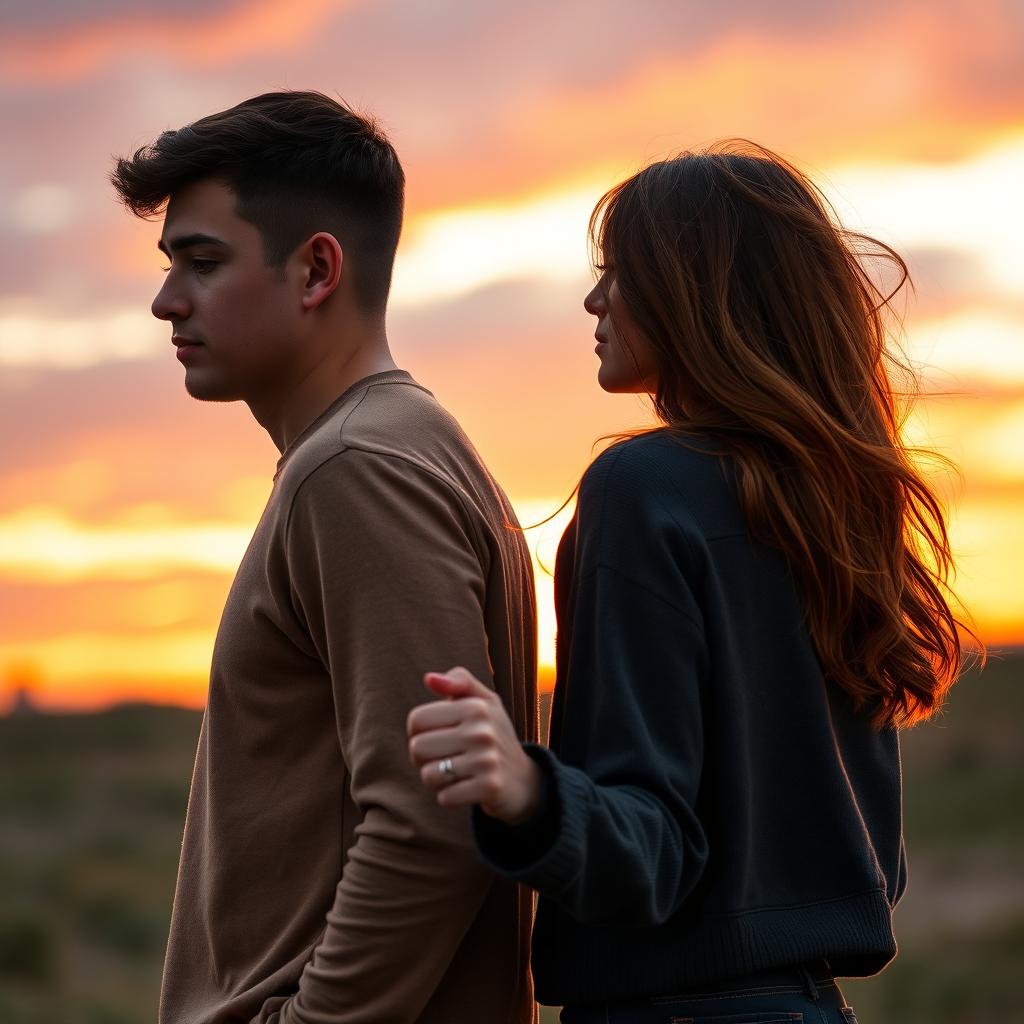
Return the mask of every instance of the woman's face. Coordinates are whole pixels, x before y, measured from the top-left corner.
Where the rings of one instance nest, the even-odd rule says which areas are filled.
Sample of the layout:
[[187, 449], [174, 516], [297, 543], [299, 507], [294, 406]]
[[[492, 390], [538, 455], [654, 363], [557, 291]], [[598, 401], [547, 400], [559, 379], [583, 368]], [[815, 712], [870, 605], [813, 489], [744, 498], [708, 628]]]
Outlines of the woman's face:
[[596, 353], [600, 360], [598, 382], [605, 391], [612, 393], [653, 393], [657, 385], [657, 370], [650, 344], [637, 327], [621, 298], [613, 270], [607, 266], [597, 283], [584, 299], [584, 306], [587, 312], [599, 319], [594, 333], [597, 340]]

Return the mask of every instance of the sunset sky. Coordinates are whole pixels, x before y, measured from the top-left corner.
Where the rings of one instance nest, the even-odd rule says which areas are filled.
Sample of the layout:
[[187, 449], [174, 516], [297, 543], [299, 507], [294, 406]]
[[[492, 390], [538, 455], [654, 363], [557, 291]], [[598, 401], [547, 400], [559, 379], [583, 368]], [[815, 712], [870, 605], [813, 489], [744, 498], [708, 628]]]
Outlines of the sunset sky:
[[[197, 404], [186, 396], [167, 325], [152, 318], [148, 306], [160, 283], [159, 224], [134, 221], [117, 204], [107, 181], [112, 157], [257, 92], [316, 87], [378, 116], [400, 153], [408, 179], [406, 223], [396, 269], [388, 331], [396, 357], [461, 420], [527, 524], [549, 516], [570, 493], [602, 434], [650, 422], [641, 399], [603, 394], [597, 387], [592, 320], [581, 307], [591, 282], [585, 222], [601, 192], [648, 161], [729, 136], [749, 137], [784, 153], [821, 183], [847, 223], [893, 244], [910, 263], [917, 290], [906, 302], [905, 345], [926, 390], [907, 431], [959, 463], [962, 477], [940, 476], [960, 565], [958, 589], [986, 641], [996, 647], [1024, 642], [1024, 7], [1018, 0], [858, 3], [527, 0], [503, 5], [460, 0], [306, 0], [176, 0], [41, 0], [5, 9], [0, 37], [0, 242], [0, 704], [20, 684], [48, 707], [92, 707], [127, 698], [202, 704], [214, 633], [229, 583], [270, 489], [278, 452], [242, 405]], [[538, 558], [543, 666], [554, 660], [549, 575], [563, 516], [529, 534]]]

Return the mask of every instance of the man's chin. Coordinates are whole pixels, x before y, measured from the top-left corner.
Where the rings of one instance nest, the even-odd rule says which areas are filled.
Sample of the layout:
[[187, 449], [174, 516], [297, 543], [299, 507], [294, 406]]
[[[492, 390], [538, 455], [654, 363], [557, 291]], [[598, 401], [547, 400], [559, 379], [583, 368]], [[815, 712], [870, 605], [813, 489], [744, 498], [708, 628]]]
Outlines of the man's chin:
[[194, 378], [186, 373], [184, 383], [187, 394], [192, 398], [200, 401], [215, 402], [228, 402], [240, 400], [242, 396], [238, 394], [236, 390], [226, 386], [224, 382], [219, 382]]

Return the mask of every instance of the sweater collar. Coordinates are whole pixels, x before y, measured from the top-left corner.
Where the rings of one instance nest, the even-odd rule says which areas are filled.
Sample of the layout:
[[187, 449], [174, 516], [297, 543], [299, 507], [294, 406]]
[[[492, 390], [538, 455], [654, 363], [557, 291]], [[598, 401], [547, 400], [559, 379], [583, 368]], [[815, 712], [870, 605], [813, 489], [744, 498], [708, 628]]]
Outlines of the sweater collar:
[[307, 439], [344, 404], [358, 392], [362, 392], [374, 385], [388, 383], [415, 383], [412, 377], [407, 371], [400, 369], [377, 372], [361, 379], [351, 385], [341, 394], [329, 404], [327, 408], [294, 438], [279, 458], [274, 476], [274, 482], [278, 478], [286, 463], [301, 444]]

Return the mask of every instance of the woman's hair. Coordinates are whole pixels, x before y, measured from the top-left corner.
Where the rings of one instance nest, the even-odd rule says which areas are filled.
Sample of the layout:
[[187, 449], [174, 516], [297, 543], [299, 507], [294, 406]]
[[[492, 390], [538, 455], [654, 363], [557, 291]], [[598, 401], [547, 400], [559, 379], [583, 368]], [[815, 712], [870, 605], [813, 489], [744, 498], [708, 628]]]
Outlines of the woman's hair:
[[[951, 609], [947, 582], [953, 567], [942, 505], [899, 436], [903, 420], [889, 371], [906, 370], [889, 351], [884, 313], [909, 276], [903, 259], [887, 245], [839, 227], [828, 201], [802, 173], [771, 151], [741, 140], [653, 164], [606, 193], [591, 217], [591, 236], [599, 258], [614, 276], [627, 311], [653, 352], [659, 374], [653, 402], [659, 419], [677, 436], [709, 435], [729, 458], [743, 510], [754, 538], [784, 551], [801, 591], [809, 630], [825, 673], [878, 725], [911, 725], [937, 709], [961, 669], [960, 623]], [[884, 260], [898, 271], [898, 284], [886, 291], [873, 281], [864, 264], [866, 260]]]

